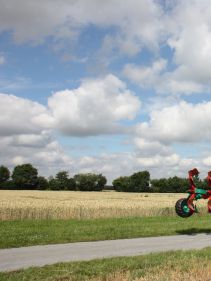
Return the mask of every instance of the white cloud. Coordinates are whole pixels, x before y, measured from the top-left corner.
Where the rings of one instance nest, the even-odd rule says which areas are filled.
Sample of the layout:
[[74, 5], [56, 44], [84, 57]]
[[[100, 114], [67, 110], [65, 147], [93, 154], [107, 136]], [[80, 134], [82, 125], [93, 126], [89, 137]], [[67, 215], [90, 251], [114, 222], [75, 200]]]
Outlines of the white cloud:
[[123, 73], [127, 78], [143, 87], [148, 87], [157, 85], [161, 81], [159, 81], [161, 73], [165, 70], [167, 62], [167, 61], [163, 59], [160, 59], [153, 62], [152, 66], [144, 67], [146, 66], [138, 66], [134, 64], [126, 64], [123, 70]]
[[[143, 47], [159, 51], [159, 46], [167, 45], [172, 49], [173, 55], [173, 60], [168, 62], [175, 64], [169, 69], [164, 67], [167, 65], [164, 59], [156, 60], [151, 67], [138, 66], [130, 64], [125, 67], [125, 74], [133, 81], [144, 86], [156, 87], [157, 92], [189, 94], [195, 92], [210, 91], [211, 77], [210, 63], [211, 61], [211, 20], [210, 0], [197, 1], [193, 0], [181, 1], [175, 1], [165, 4], [159, 1], [147, 0], [125, 0], [123, 6], [121, 0], [100, 1], [96, 0], [85, 1], [81, 0], [75, 1], [57, 0], [53, 1], [47, 0], [43, 1], [21, 0], [20, 1], [10, 0], [9, 4], [2, 0], [0, 0], [1, 7], [0, 14], [0, 31], [11, 31], [16, 41], [21, 43], [31, 41], [37, 43], [43, 42], [48, 38], [52, 39], [54, 45], [58, 48], [66, 46], [66, 50], [70, 50], [69, 45], [75, 40], [82, 30], [92, 25], [107, 31], [103, 40], [100, 55], [114, 53], [114, 58], [118, 53], [123, 53], [132, 56], [138, 54]], [[156, 64], [160, 64], [161, 69], [156, 69]], [[4, 57], [0, 56], [0, 63], [4, 61]], [[78, 61], [85, 61], [81, 58], [77, 58]], [[69, 56], [74, 58], [74, 53]], [[70, 54], [67, 51], [66, 57]]]
[[159, 169], [159, 167], [171, 167], [179, 164], [180, 158], [177, 154], [172, 154], [168, 156], [163, 157], [165, 156], [156, 155], [152, 157], [143, 157], [137, 158], [137, 163], [141, 165], [141, 166], [146, 168], [146, 169], [151, 167]]
[[157, 141], [156, 140], [152, 141], [139, 137], [135, 137], [134, 142], [135, 145], [137, 149], [137, 155], [141, 156], [142, 157], [154, 157], [155, 155], [166, 156], [172, 154], [172, 149], [168, 146], [164, 145]]
[[[126, 86], [123, 82], [113, 75], [109, 75], [104, 78], [93, 80], [85, 80], [78, 89], [64, 91], [53, 94], [49, 99], [49, 105], [45, 106], [33, 101], [12, 95], [4, 94], [0, 94], [0, 109], [1, 113], [0, 122], [0, 131], [1, 163], [8, 165], [11, 169], [16, 165], [29, 162], [39, 169], [41, 174], [47, 175], [54, 174], [59, 170], [68, 170], [75, 173], [88, 171], [93, 172], [105, 173], [110, 178], [120, 173], [121, 167], [128, 166], [127, 160], [123, 160], [123, 156], [109, 155], [105, 155], [97, 157], [83, 157], [80, 159], [74, 159], [67, 154], [53, 137], [55, 129], [63, 133], [71, 135], [87, 136], [93, 134], [115, 134], [120, 132], [124, 132], [124, 127], [120, 122], [124, 120], [133, 120], [140, 107], [141, 102]], [[121, 166], [114, 168], [116, 158], [121, 158]]]
[[206, 166], [211, 167], [211, 156], [209, 155], [210, 156], [203, 158], [205, 159], [202, 159], [203, 164]]
[[[166, 9], [161, 20], [159, 38], [160, 46], [167, 45], [173, 53], [168, 55], [168, 62], [162, 58], [153, 62], [151, 66], [142, 66], [134, 64], [127, 64], [124, 68], [123, 72], [125, 76], [142, 87], [147, 87], [154, 88], [157, 93], [174, 94], [187, 94], [207, 92], [211, 92], [211, 71], [210, 67], [211, 59], [211, 13], [210, 2], [209, 0], [199, 1], [191, 0], [183, 1], [182, 0], [171, 2], [170, 9]], [[161, 67], [156, 69], [156, 64]], [[150, 48], [148, 44], [146, 48]]]
[[0, 155], [1, 159], [1, 164], [8, 166], [12, 170], [14, 166], [26, 163], [32, 163], [39, 170], [40, 174], [47, 176], [54, 174], [60, 170], [66, 169], [67, 170], [72, 170], [72, 160], [70, 156], [68, 156], [52, 135], [52, 132], [48, 131], [41, 131], [40, 134], [33, 135], [33, 134], [20, 135], [16, 135], [4, 137], [4, 136], [0, 138], [0, 143], [1, 151]]
[[150, 113], [150, 121], [141, 123], [137, 127], [137, 133], [141, 136], [146, 138], [150, 140], [155, 140], [161, 142], [165, 144], [169, 144], [179, 142], [190, 142], [211, 141], [211, 114], [210, 116], [211, 108], [211, 102], [207, 102], [201, 103], [194, 105], [183, 101], [178, 104], [164, 108], [159, 110], [155, 110]]
[[211, 72], [210, 68], [211, 58], [211, 30], [210, 32], [211, 24], [211, 14], [210, 1], [205, 0], [203, 1], [197, 1], [189, 0], [187, 1], [179, 1], [179, 3], [175, 9], [172, 20], [178, 23], [173, 30], [172, 35], [168, 41], [171, 48], [175, 51], [174, 55], [174, 59], [177, 65], [179, 65], [177, 71], [179, 76], [179, 74], [187, 79], [193, 80], [200, 83], [211, 83]]
[[113, 75], [107, 75], [105, 78], [93, 80], [85, 80], [78, 89], [71, 90], [67, 90], [55, 93], [48, 99], [48, 105], [54, 119], [54, 124], [53, 126], [66, 135], [79, 136], [120, 133], [124, 131], [124, 127], [119, 122], [123, 120], [132, 120], [136, 115], [140, 108], [141, 103], [138, 97], [135, 96], [132, 92], [128, 90], [123, 82]]
[[[48, 0], [42, 1], [22, 0], [18, 1], [12, 0], [8, 3], [3, 0], [1, 0], [0, 21], [0, 31], [12, 31], [15, 41], [21, 43], [31, 41], [37, 43], [43, 42], [46, 38], [51, 37], [55, 41], [59, 41], [64, 39], [70, 42], [76, 38], [82, 29], [92, 24], [101, 28], [108, 28], [112, 27], [117, 29], [111, 37], [119, 39], [112, 42], [112, 45], [120, 49], [124, 52], [130, 54], [135, 54], [144, 46], [149, 45], [155, 49], [158, 45], [159, 35], [162, 25], [160, 19], [162, 16], [162, 9], [155, 1], [149, 0], [126, 0], [122, 6], [122, 0], [114, 0], [104, 1], [92, 0], [86, 1], [80, 0], [76, 1], [56, 0], [52, 1]], [[59, 42], [58, 46], [62, 45]]]
[[49, 131], [46, 131], [42, 130], [39, 134], [25, 134], [13, 135], [11, 138], [10, 146], [11, 145], [18, 147], [24, 147], [41, 148], [47, 144], [45, 143], [51, 143], [52, 139]]
[[175, 70], [167, 72], [162, 76], [160, 78], [163, 82], [158, 90], [162, 92], [169, 92], [186, 94], [206, 92], [211, 90], [211, 71], [210, 67], [211, 59], [211, 9], [209, 0], [198, 1], [192, 0], [185, 1], [177, 1], [176, 4], [168, 16], [168, 19], [166, 31], [169, 35], [167, 43], [173, 52], [173, 61], [175, 65]]
[[20, 134], [34, 134], [39, 133], [44, 128], [48, 127], [50, 124], [50, 117], [45, 107], [39, 103], [31, 101], [27, 99], [17, 97], [13, 95], [0, 94], [0, 113], [1, 111], [0, 120], [0, 136], [6, 136]]
[[[30, 142], [30, 134], [34, 140], [34, 134], [40, 134], [43, 130], [52, 129], [56, 129], [65, 134], [75, 136], [81, 136], [105, 134], [110, 134], [122, 133], [126, 128], [121, 123], [121, 121], [128, 120], [133, 120], [140, 108], [141, 102], [132, 92], [128, 90], [126, 86], [123, 82], [113, 75], [107, 75], [105, 78], [93, 79], [83, 81], [80, 87], [76, 89], [58, 92], [49, 97], [48, 102], [48, 108], [36, 102], [15, 96], [14, 95], [0, 94], [0, 109], [1, 113], [0, 122], [0, 136], [18, 135], [16, 142]], [[36, 137], [36, 141], [39, 143], [39, 137]]]
[[196, 81], [187, 79], [187, 77], [184, 72], [182, 67], [178, 67], [175, 71], [169, 72], [167, 69], [167, 61], [161, 58], [154, 61], [151, 66], [141, 66], [133, 64], [126, 64], [123, 69], [123, 75], [133, 82], [144, 88], [155, 88], [157, 93], [176, 94], [186, 94], [199, 93], [203, 91], [204, 89], [203, 85]]

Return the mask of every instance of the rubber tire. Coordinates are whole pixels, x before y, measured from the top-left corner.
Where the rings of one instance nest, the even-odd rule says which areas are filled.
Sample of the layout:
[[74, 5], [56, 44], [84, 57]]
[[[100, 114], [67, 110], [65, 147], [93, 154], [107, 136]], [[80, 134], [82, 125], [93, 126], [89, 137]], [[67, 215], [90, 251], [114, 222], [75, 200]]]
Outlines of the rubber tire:
[[183, 217], [181, 218], [186, 218], [191, 216], [194, 212], [193, 211], [189, 209], [189, 212], [185, 212], [184, 210], [184, 206], [187, 206], [188, 204], [187, 200], [186, 198], [182, 198], [178, 200], [175, 205], [175, 210], [178, 216]]

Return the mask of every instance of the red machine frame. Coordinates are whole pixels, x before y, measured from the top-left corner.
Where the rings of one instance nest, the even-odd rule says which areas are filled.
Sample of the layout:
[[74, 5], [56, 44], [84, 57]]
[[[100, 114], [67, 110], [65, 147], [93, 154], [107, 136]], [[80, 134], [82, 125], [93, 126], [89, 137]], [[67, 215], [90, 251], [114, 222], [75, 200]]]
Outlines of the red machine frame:
[[[190, 188], [188, 191], [189, 195], [188, 198], [182, 198], [177, 201], [175, 207], [176, 212], [179, 216], [184, 218], [190, 216], [194, 213], [198, 212], [198, 211], [195, 204], [194, 206], [194, 201], [196, 201], [200, 199], [208, 199], [208, 205], [207, 203], [208, 213], [211, 213], [211, 189], [208, 190], [204, 189], [197, 188], [196, 183], [195, 183], [198, 179], [199, 172], [196, 167], [188, 172], [189, 178]], [[208, 187], [211, 188], [211, 171], [209, 171], [206, 180], [207, 178]]]

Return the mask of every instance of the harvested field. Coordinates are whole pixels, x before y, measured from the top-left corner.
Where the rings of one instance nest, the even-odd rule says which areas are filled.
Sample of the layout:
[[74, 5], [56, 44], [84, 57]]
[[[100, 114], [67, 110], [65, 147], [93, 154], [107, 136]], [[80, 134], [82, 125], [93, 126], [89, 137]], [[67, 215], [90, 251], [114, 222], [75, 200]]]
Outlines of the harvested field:
[[[175, 215], [174, 208], [175, 203], [178, 199], [186, 196], [186, 194], [177, 194], [167, 193], [163, 194], [153, 193], [127, 193], [110, 191], [96, 192], [85, 192], [63, 191], [12, 191], [0, 190], [0, 220], [38, 219], [68, 219], [72, 218], [81, 219], [100, 218], [121, 217], [142, 216]], [[198, 206], [205, 207], [206, 201], [201, 200]]]

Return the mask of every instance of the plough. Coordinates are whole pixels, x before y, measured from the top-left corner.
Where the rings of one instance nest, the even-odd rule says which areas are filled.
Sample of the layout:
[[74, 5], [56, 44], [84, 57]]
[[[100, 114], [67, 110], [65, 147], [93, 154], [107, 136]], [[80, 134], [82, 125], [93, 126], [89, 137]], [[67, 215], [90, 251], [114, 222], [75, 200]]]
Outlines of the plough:
[[189, 217], [195, 213], [199, 213], [198, 212], [197, 208], [193, 201], [196, 201], [200, 199], [208, 199], [207, 207], [208, 211], [208, 213], [211, 213], [211, 171], [208, 172], [207, 181], [208, 186], [209, 190], [198, 188], [197, 189], [196, 182], [198, 181], [199, 171], [195, 168], [188, 172], [189, 177], [188, 179], [190, 184], [190, 188], [188, 191], [189, 194], [187, 198], [182, 198], [177, 201], [175, 205], [175, 210], [177, 214], [178, 215], [183, 218], [185, 218]]

